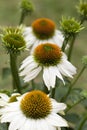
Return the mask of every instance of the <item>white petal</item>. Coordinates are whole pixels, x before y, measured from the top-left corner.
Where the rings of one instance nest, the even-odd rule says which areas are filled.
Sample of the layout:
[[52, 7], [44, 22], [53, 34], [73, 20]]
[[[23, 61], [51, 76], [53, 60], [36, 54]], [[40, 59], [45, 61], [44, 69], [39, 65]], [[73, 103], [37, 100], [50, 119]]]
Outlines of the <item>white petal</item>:
[[58, 69], [59, 67], [61, 74], [62, 72], [62, 75], [72, 78], [74, 77], [67, 71], [67, 70], [62, 67], [64, 66], [58, 66]]
[[48, 124], [45, 119], [41, 119], [36, 121], [36, 127], [37, 125], [36, 130], [56, 130], [56, 128], [51, 125]]
[[14, 118], [11, 122], [9, 126], [9, 130], [18, 130], [16, 129], [20, 130], [18, 129], [21, 128], [24, 124], [26, 120], [26, 117], [25, 117], [21, 114], [16, 117], [14, 117]]
[[55, 32], [54, 38], [53, 36], [54, 42], [55, 43], [61, 48], [63, 44], [64, 38], [61, 32], [57, 30]]
[[14, 118], [16, 116], [20, 115], [20, 111], [16, 112], [9, 112], [5, 113], [0, 117], [1, 123], [6, 122], [11, 122]]
[[32, 56], [27, 57], [25, 60], [23, 60], [21, 67], [18, 69], [21, 70], [34, 61]]
[[36, 130], [36, 121], [32, 119], [27, 118], [27, 119], [25, 123], [19, 130]]
[[26, 45], [27, 47], [28, 48], [29, 48], [35, 44], [36, 44], [37, 39], [35, 38], [37, 37], [32, 36], [29, 40]]
[[76, 69], [71, 63], [66, 60], [62, 60], [64, 61], [60, 61], [62, 62], [58, 65], [56, 66], [58, 67], [60, 72], [65, 76], [67, 76], [73, 78], [73, 76], [72, 75], [76, 73]]
[[59, 79], [63, 81], [64, 85], [65, 83], [61, 74], [56, 66], [55, 66], [54, 70], [55, 68], [55, 74]]
[[26, 69], [25, 67], [24, 70], [20, 72], [20, 74], [18, 75], [22, 76], [27, 75], [34, 69], [38, 67], [38, 64], [34, 62], [30, 63], [27, 67], [26, 65]]
[[76, 67], [73, 66], [69, 61], [65, 60], [64, 59], [63, 64], [68, 71], [73, 75], [76, 74]]
[[43, 79], [49, 91], [50, 89], [50, 87], [55, 87], [55, 80], [56, 78], [55, 73], [52, 72], [53, 69], [49, 67], [44, 67], [43, 72]]
[[43, 67], [38, 66], [40, 67], [38, 67], [33, 70], [28, 74], [27, 75], [26, 77], [25, 75], [24, 82], [27, 82], [35, 78], [40, 72], [42, 68]]
[[25, 35], [25, 36], [32, 32], [32, 28], [30, 27], [25, 27], [24, 30], [23, 35]]
[[55, 73], [55, 69], [54, 68], [56, 67], [49, 67], [49, 71], [50, 79], [50, 85], [53, 89], [55, 87], [56, 77]]
[[0, 109], [0, 115], [1, 115], [8, 112], [12, 112], [20, 110], [19, 103], [20, 102], [16, 102], [12, 103], [7, 104], [7, 106], [5, 106], [5, 107]]
[[0, 106], [6, 106], [8, 104], [7, 101], [5, 101], [1, 99], [0, 100]]
[[4, 94], [5, 93], [0, 93], [0, 97], [4, 100], [8, 102], [9, 98], [8, 95]]
[[62, 103], [58, 103], [56, 100], [52, 99], [51, 98], [52, 106], [53, 110], [52, 111], [56, 113], [61, 112], [59, 111], [65, 110], [67, 106], [65, 105], [67, 104]]
[[47, 122], [52, 125], [56, 127], [68, 127], [68, 125], [67, 121], [60, 116], [54, 113], [51, 113], [48, 118], [49, 119], [46, 119]]

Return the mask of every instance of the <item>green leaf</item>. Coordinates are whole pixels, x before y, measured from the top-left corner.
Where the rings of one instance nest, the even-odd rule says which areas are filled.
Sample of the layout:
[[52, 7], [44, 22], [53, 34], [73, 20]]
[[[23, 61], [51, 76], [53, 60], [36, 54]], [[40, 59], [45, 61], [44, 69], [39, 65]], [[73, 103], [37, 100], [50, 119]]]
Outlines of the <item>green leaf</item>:
[[81, 88], [76, 88], [72, 90], [70, 95], [69, 98], [73, 104], [74, 104], [79, 101], [79, 100], [83, 98], [81, 94], [82, 90]]
[[0, 130], [9, 130], [7, 128], [7, 124], [6, 123], [2, 123], [2, 125], [0, 122]]
[[86, 98], [87, 98], [87, 90], [83, 90], [80, 94], [82, 94], [80, 95]]
[[64, 117], [66, 120], [72, 123], [76, 123], [75, 124], [79, 121], [80, 118], [78, 114], [74, 113], [69, 113], [71, 114], [66, 114]]
[[55, 92], [55, 98], [57, 101], [61, 101], [61, 100], [66, 94], [68, 90], [68, 86], [70, 85], [70, 80], [69, 82], [68, 78], [64, 78], [65, 84], [65, 86], [62, 81], [57, 78], [56, 87], [56, 92], [55, 90], [56, 94]]

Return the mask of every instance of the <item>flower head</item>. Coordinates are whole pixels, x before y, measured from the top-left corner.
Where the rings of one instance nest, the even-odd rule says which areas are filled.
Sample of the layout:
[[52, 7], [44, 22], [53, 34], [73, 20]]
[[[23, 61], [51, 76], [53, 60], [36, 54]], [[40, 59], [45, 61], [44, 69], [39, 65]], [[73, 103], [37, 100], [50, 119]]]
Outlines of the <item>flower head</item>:
[[24, 35], [26, 38], [27, 46], [28, 48], [32, 46], [32, 50], [34, 50], [34, 48], [38, 45], [42, 43], [48, 42], [53, 43], [55, 43], [61, 47], [62, 47], [63, 42], [64, 38], [61, 32], [56, 29], [56, 27], [55, 23], [51, 20], [47, 18], [40, 18], [38, 19], [37, 19], [33, 22], [31, 27], [26, 27], [24, 31]]
[[74, 19], [76, 18], [65, 18], [63, 17], [61, 21], [61, 28], [63, 31], [66, 37], [67, 35], [71, 36], [78, 33], [84, 28], [81, 24], [79, 24], [81, 23], [76, 20]]
[[76, 68], [68, 61], [67, 62], [67, 58], [65, 54], [61, 51], [60, 47], [57, 46], [59, 45], [48, 43], [43, 43], [45, 44], [41, 44], [37, 46], [34, 50], [33, 54], [29, 56], [23, 61], [21, 66], [20, 69], [20, 76], [25, 76], [24, 79], [25, 82], [28, 82], [33, 79], [39, 74], [42, 69], [43, 71], [43, 79], [45, 83], [45, 84], [48, 88], [49, 91], [50, 89], [50, 87], [55, 87], [56, 77], [56, 76], [64, 82], [62, 75], [66, 76], [67, 77], [71, 77], [72, 79], [72, 74], [73, 76], [76, 72]]
[[87, 2], [82, 0], [81, 0], [78, 6], [77, 7], [78, 12], [82, 18], [83, 20], [87, 20]]
[[62, 56], [62, 52], [60, 48], [56, 46], [58, 45], [54, 44], [46, 43], [48, 44], [41, 44], [35, 48], [34, 52], [33, 55], [34, 53], [34, 58], [36, 61], [37, 62], [41, 65], [44, 66], [53, 66], [59, 63]]
[[0, 93], [0, 104], [1, 108], [3, 106], [5, 106], [9, 103], [17, 101], [17, 99], [16, 98], [21, 95], [18, 93], [13, 93], [10, 97], [6, 94], [2, 93]]
[[37, 37], [42, 40], [45, 39], [51, 38], [54, 34], [55, 28], [55, 23], [51, 20], [46, 18], [43, 18], [35, 20], [32, 24], [32, 27], [33, 31], [36, 36]]
[[9, 53], [17, 53], [25, 49], [26, 45], [26, 43], [23, 36], [23, 31], [22, 26], [18, 27], [7, 27], [3, 29], [3, 34], [1, 35], [2, 37], [1, 36], [2, 40], [2, 43], [5, 48], [6, 48]]
[[64, 110], [66, 107], [67, 106], [63, 103], [59, 103], [57, 102], [53, 99], [49, 98], [46, 94], [41, 91], [37, 90], [33, 90], [35, 91], [28, 92], [23, 95], [22, 96], [18, 98], [18, 101], [11, 103], [7, 104], [9, 105], [4, 107], [5, 108], [0, 109], [1, 121], [1, 123], [5, 122], [9, 122], [10, 123], [9, 128], [9, 130], [27, 130], [31, 129], [31, 130], [35, 129], [40, 130], [40, 129], [47, 130], [45, 129], [52, 130], [56, 130], [57, 127], [58, 129], [61, 127], [66, 127], [68, 126], [67, 121], [57, 114]]

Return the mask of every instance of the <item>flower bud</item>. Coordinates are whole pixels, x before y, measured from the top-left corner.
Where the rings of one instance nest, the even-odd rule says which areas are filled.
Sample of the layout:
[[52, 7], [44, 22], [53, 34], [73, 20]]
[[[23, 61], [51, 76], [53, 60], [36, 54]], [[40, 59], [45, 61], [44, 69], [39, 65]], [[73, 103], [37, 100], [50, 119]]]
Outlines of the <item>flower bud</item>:
[[79, 24], [81, 23], [76, 20], [74, 19], [76, 18], [65, 18], [63, 17], [60, 24], [61, 24], [61, 28], [63, 31], [65, 35], [69, 35], [70, 36], [74, 35], [78, 33], [84, 28], [81, 24]]
[[23, 12], [23, 14], [27, 15], [28, 14], [33, 12], [33, 7], [30, 1], [26, 0], [22, 0], [21, 5], [20, 6]]
[[1, 30], [3, 31], [1, 35], [1, 38], [3, 46], [6, 48], [8, 53], [17, 53], [25, 49], [26, 45], [26, 43], [23, 36], [23, 31], [22, 33], [23, 29], [21, 25], [20, 27], [7, 27]]
[[80, 14], [81, 18], [81, 19], [86, 20], [87, 20], [87, 2], [83, 1], [80, 1], [79, 5], [76, 7], [79, 14]]

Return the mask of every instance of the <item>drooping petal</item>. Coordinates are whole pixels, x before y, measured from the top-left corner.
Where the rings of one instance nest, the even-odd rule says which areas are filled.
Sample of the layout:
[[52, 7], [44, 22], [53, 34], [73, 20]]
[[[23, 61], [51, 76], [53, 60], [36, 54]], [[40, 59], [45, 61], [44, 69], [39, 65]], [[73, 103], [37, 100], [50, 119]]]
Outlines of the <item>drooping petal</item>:
[[54, 71], [53, 68], [54, 67], [44, 67], [43, 72], [43, 79], [49, 91], [51, 86], [52, 87], [54, 88], [55, 87], [55, 83], [56, 77], [54, 72], [52, 71]]
[[9, 126], [9, 130], [18, 130], [16, 129], [20, 130], [19, 129], [23, 124], [24, 126], [25, 120], [26, 122], [26, 117], [21, 114], [19, 115], [18, 115], [14, 117], [12, 118], [14, 118], [11, 122]]
[[71, 63], [66, 60], [62, 60], [60, 64], [58, 65], [57, 66], [59, 70], [64, 76], [69, 76], [67, 77], [73, 78], [72, 74], [73, 75], [76, 74], [76, 69]]
[[5, 93], [0, 93], [0, 106], [4, 106], [7, 105], [7, 104], [9, 100], [9, 99], [8, 95], [4, 94]]
[[65, 83], [61, 74], [56, 66], [54, 67], [55, 73], [55, 74], [59, 79], [63, 81], [64, 85]]
[[25, 76], [24, 81], [24, 82], [28, 82], [36, 77], [40, 72], [42, 68], [40, 65], [39, 67], [38, 67], [34, 69], [30, 72], [29, 72], [27, 76]]
[[56, 113], [60, 112], [61, 111], [66, 109], [66, 104], [62, 103], [58, 103], [56, 100], [52, 99], [51, 100], [53, 108], [53, 110], [52, 111]]
[[38, 64], [35, 62], [30, 63], [27, 67], [26, 65], [26, 68], [23, 68], [25, 69], [20, 72], [20, 76], [23, 76], [28, 74], [34, 69], [38, 67]]
[[8, 101], [9, 99], [8, 95], [4, 94], [5, 93], [0, 93], [0, 96], [4, 101]]
[[57, 30], [56, 29], [55, 34], [53, 37], [54, 42], [52, 43], [55, 43], [61, 48], [63, 44], [64, 38], [61, 32]]
[[10, 122], [15, 118], [13, 117], [19, 116], [20, 118], [20, 111], [16, 112], [12, 111], [14, 112], [9, 112], [5, 113], [0, 117], [1, 121], [1, 123]]
[[47, 119], [46, 120], [49, 124], [54, 126], [57, 127], [68, 127], [68, 125], [67, 121], [60, 116], [54, 113], [51, 113]]
[[53, 66], [49, 67], [49, 71], [50, 79], [50, 85], [53, 89], [55, 86], [56, 80], [55, 69], [54, 68], [56, 67], [51, 67]]
[[18, 69], [20, 70], [24, 69], [26, 66], [33, 62], [33, 56], [29, 56], [24, 60], [23, 61], [21, 67]]

